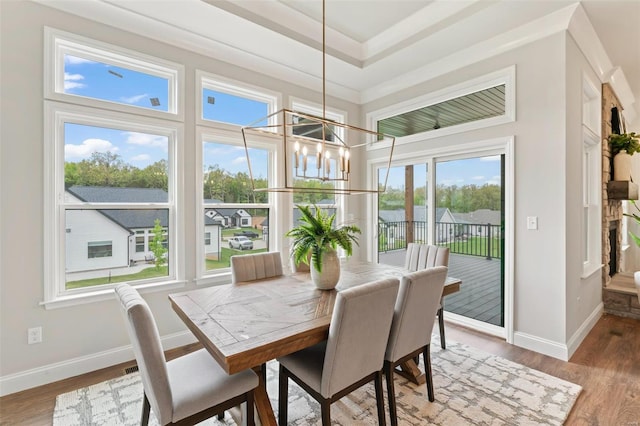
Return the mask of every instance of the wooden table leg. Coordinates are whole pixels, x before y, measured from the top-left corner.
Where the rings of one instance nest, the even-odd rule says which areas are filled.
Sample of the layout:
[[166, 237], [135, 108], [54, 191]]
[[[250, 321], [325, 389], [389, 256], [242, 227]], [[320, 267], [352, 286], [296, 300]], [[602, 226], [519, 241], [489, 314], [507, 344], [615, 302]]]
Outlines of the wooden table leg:
[[414, 360], [411, 359], [400, 364], [400, 370], [396, 370], [396, 373], [406, 378], [412, 382], [418, 385], [424, 384], [426, 381], [426, 375], [420, 371]]
[[266, 365], [262, 365], [262, 366], [254, 368], [259, 377], [259, 385], [254, 394], [256, 410], [257, 412], [260, 424], [264, 426], [277, 426], [277, 422], [266, 389]]

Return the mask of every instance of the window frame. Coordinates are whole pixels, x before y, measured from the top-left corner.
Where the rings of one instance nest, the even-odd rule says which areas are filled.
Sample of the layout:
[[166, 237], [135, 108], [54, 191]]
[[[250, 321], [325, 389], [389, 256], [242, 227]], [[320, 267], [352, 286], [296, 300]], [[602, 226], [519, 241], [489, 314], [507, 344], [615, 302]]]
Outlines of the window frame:
[[[44, 44], [44, 95], [45, 99], [55, 100], [74, 104], [106, 109], [168, 120], [184, 121], [184, 66], [152, 56], [46, 26], [44, 32], [45, 39]], [[168, 82], [168, 111], [164, 111], [71, 94], [64, 92], [64, 54], [69, 54], [107, 63], [162, 78], [166, 78]]]
[[[182, 143], [184, 130], [182, 124], [141, 116], [134, 117], [126, 113], [88, 108], [81, 105], [74, 105], [48, 100], [44, 100], [45, 111], [44, 140], [45, 211], [50, 213], [44, 215], [45, 275], [44, 284], [45, 288], [43, 305], [47, 308], [55, 308], [89, 302], [95, 300], [102, 300], [111, 293], [114, 284], [107, 284], [93, 287], [74, 289], [66, 289], [66, 278], [65, 273], [66, 263], [64, 245], [66, 231], [65, 220], [65, 212], [73, 210], [128, 209], [168, 209], [170, 234], [168, 243], [171, 251], [169, 258], [169, 274], [165, 277], [129, 282], [138, 288], [175, 286], [184, 284], [184, 258], [177, 253], [184, 249], [184, 237], [183, 226], [179, 223], [177, 209], [182, 203], [182, 191], [176, 190], [182, 186], [182, 180], [177, 165], [182, 163]], [[168, 137], [168, 202], [158, 203], [107, 203], [69, 202], [65, 201], [64, 168], [64, 123], [73, 123], [151, 133]]]
[[[209, 203], [205, 205], [203, 195], [204, 178], [203, 163], [203, 147], [206, 142], [210, 142], [245, 147], [240, 132], [239, 126], [234, 130], [227, 129], [226, 126], [214, 126], [196, 126], [196, 139], [197, 143], [196, 150], [196, 195], [198, 201], [196, 205], [196, 235], [202, 236], [197, 239], [196, 254], [196, 277], [195, 281], [198, 286], [202, 285], [228, 283], [231, 275], [231, 267], [212, 270], [206, 270], [205, 261], [205, 251], [204, 236], [205, 232], [204, 215], [205, 208], [267, 209], [269, 213], [268, 238], [270, 251], [279, 251], [282, 244], [281, 236], [282, 232], [277, 220], [274, 216], [278, 200], [282, 199], [282, 194], [268, 193], [268, 203]], [[271, 183], [277, 179], [277, 169], [278, 147], [274, 146], [273, 142], [267, 139], [261, 141], [254, 139], [250, 144], [255, 148], [268, 150], [268, 178]]]
[[[516, 66], [514, 65], [491, 73], [411, 99], [366, 114], [366, 122], [369, 128], [378, 129], [378, 121], [466, 95], [500, 85], [505, 84], [505, 115], [469, 122], [396, 138], [395, 147], [420, 141], [436, 139], [445, 136], [493, 126], [516, 121]], [[367, 146], [367, 150], [390, 149], [390, 142], [382, 141]]]

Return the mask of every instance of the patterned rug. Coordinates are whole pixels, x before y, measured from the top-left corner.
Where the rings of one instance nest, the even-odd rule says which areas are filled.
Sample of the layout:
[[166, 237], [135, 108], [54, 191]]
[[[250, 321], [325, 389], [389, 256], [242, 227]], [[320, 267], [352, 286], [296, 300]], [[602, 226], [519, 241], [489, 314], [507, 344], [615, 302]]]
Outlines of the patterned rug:
[[[418, 386], [397, 375], [395, 376], [399, 421], [400, 425], [562, 425], [581, 391], [580, 386], [464, 345], [448, 341], [446, 350], [441, 350], [438, 340], [434, 338], [432, 345], [432, 363], [435, 392], [435, 403], [428, 403], [425, 384]], [[142, 386], [137, 372], [58, 396], [53, 418], [53, 426], [108, 425], [139, 425], [141, 409]], [[376, 425], [377, 419], [373, 384], [369, 384], [332, 405], [332, 424], [337, 425]], [[320, 425], [319, 405], [290, 380], [289, 391], [289, 425]], [[277, 417], [278, 372], [276, 362], [269, 362], [267, 375], [268, 391]], [[202, 426], [232, 425], [236, 423], [228, 412], [223, 422], [213, 419], [203, 422]], [[153, 412], [149, 424], [158, 425]], [[388, 401], [385, 393], [385, 406], [388, 411]]]

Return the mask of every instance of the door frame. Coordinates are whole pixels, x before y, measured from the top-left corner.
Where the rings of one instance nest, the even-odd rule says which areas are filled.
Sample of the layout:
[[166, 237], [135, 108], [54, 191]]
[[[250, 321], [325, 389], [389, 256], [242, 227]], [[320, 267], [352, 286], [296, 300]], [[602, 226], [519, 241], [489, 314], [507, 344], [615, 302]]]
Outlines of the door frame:
[[[513, 325], [514, 289], [514, 229], [515, 225], [514, 218], [515, 209], [514, 194], [514, 176], [515, 152], [514, 135], [504, 137], [457, 144], [446, 147], [416, 150], [405, 153], [394, 153], [392, 160], [392, 166], [402, 166], [423, 163], [429, 164], [427, 172], [429, 187], [427, 195], [428, 199], [430, 223], [433, 223], [435, 212], [435, 162], [440, 161], [452, 160], [491, 155], [505, 155], [504, 170], [505, 201], [504, 206], [505, 229], [504, 236], [505, 251], [504, 266], [504, 328], [447, 312], [447, 320], [482, 332], [503, 338], [509, 343], [513, 343], [514, 330]], [[364, 234], [367, 249], [366, 259], [371, 262], [377, 262], [378, 197], [369, 197], [369, 205], [367, 209], [368, 223], [374, 224], [372, 228], [373, 232]], [[378, 170], [388, 165], [383, 159], [369, 159], [367, 163], [367, 180], [373, 188], [378, 186]], [[425, 141], [418, 141], [415, 146], [429, 146]], [[429, 239], [433, 239], [433, 231], [429, 229]]]

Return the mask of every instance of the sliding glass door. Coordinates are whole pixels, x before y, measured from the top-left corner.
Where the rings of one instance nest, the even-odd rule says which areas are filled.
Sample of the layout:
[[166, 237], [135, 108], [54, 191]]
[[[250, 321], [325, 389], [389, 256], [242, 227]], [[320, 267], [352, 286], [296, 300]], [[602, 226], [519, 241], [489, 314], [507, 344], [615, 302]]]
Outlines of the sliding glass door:
[[445, 299], [445, 310], [460, 317], [462, 321], [480, 322], [503, 328], [505, 324], [504, 271], [505, 199], [504, 186], [504, 154], [446, 158], [426, 158], [422, 161], [409, 164], [396, 165], [391, 168], [386, 191], [378, 198], [378, 262], [402, 266], [404, 262], [407, 244], [411, 242], [435, 244], [450, 248], [449, 275], [462, 279], [461, 290]]

